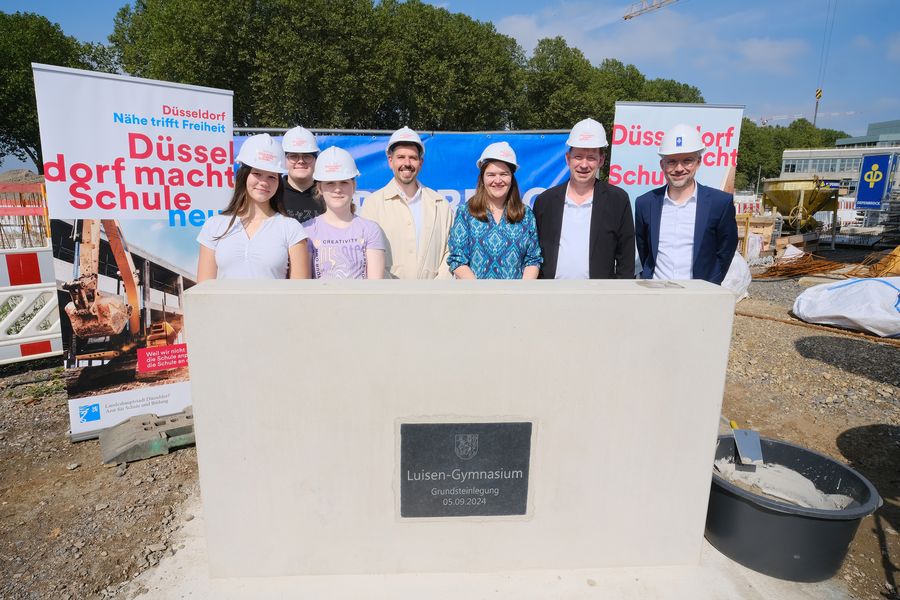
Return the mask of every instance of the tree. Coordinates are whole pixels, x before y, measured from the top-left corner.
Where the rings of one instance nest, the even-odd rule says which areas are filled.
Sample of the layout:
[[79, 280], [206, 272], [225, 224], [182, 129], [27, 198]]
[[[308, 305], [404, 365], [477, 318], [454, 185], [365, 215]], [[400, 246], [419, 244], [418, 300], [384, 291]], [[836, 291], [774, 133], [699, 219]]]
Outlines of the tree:
[[598, 99], [598, 106], [595, 118], [602, 123], [609, 131], [613, 125], [616, 101], [642, 101], [646, 82], [644, 75], [633, 65], [626, 65], [619, 60], [607, 58], [596, 69], [592, 86], [592, 95]]
[[[223, 0], [216, 5], [215, 18], [200, 19], [210, 5], [200, 0], [138, 0], [133, 9], [126, 7], [119, 12], [112, 41], [126, 70], [135, 75], [234, 90], [235, 123], [247, 126], [284, 127], [297, 124], [322, 128], [391, 128], [406, 124], [419, 129], [481, 129], [507, 126], [509, 107], [517, 96], [522, 52], [511, 38], [498, 34], [493, 26], [414, 0], [408, 2], [361, 0], [307, 0], [301, 3], [290, 0]], [[194, 27], [204, 20], [202, 36]]]
[[299, 3], [288, 0], [270, 0], [262, 3], [273, 14], [265, 39], [258, 40], [256, 55], [251, 57], [251, 124], [259, 126], [277, 126], [286, 127], [298, 124], [310, 127], [350, 128], [371, 127], [370, 118], [377, 113], [385, 91], [385, 75], [379, 51], [384, 24], [377, 17], [370, 0], [351, 0], [340, 2], [313, 0]]
[[655, 102], [705, 103], [699, 89], [691, 85], [668, 79], [654, 79], [646, 81], [641, 92], [642, 101]]
[[594, 74], [594, 68], [578, 48], [570, 48], [562, 37], [540, 39], [531, 57], [524, 67], [524, 81], [523, 102], [519, 109], [519, 127], [537, 129], [570, 128], [575, 122], [596, 114], [597, 102], [591, 91]]
[[115, 71], [115, 60], [106, 47], [98, 44], [82, 44], [72, 37], [66, 36], [58, 25], [37, 14], [19, 12], [12, 14], [0, 12], [0, 31], [6, 32], [0, 37], [0, 81], [4, 82], [0, 88], [0, 130], [0, 165], [4, 156], [11, 155], [21, 160], [30, 159], [42, 174], [43, 168], [32, 67], [31, 62], [60, 66], [108, 71]]
[[251, 77], [256, 53], [271, 27], [263, 3], [250, 0], [229, 0], [216, 3], [212, 9], [210, 3], [197, 0], [181, 0], [174, 2], [155, 0], [135, 0], [133, 8], [126, 4], [116, 15], [110, 41], [124, 70], [134, 76], [231, 90], [235, 91], [234, 118], [237, 124], [249, 125], [253, 114]]
[[498, 33], [491, 24], [478, 22], [463, 14], [457, 14], [414, 0], [402, 3], [394, 0], [380, 2], [375, 11], [388, 32], [404, 31], [402, 36], [384, 35], [381, 50], [388, 77], [388, 92], [382, 112], [385, 119], [383, 127], [390, 128], [406, 124], [419, 129], [472, 130], [501, 129], [509, 127], [511, 108], [519, 94], [522, 59], [521, 50], [513, 39]]

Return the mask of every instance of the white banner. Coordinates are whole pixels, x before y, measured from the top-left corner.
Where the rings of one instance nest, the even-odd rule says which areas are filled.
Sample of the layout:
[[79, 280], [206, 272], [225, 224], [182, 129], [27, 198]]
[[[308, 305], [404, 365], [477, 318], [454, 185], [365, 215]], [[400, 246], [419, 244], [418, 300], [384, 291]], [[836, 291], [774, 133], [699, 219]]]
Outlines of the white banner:
[[54, 242], [54, 264], [59, 291], [60, 320], [65, 344], [71, 435], [75, 440], [89, 437], [132, 416], [150, 413], [165, 415], [181, 411], [191, 403], [183, 329], [182, 292], [194, 284], [197, 247], [194, 238], [206, 217], [225, 207], [234, 187], [232, 124], [232, 92], [44, 65], [33, 65], [49, 211]]
[[159, 219], [174, 210], [189, 214], [194, 210], [222, 209], [222, 197], [233, 185], [232, 112], [233, 92], [43, 65], [33, 64], [38, 114], [49, 210], [52, 218]]
[[663, 186], [665, 182], [657, 150], [665, 132], [679, 123], [697, 127], [707, 148], [696, 178], [702, 184], [732, 193], [733, 189], [743, 106], [733, 106], [694, 104], [617, 102], [611, 140], [612, 152], [610, 162], [609, 183], [626, 189], [633, 203], [637, 197], [652, 189]]

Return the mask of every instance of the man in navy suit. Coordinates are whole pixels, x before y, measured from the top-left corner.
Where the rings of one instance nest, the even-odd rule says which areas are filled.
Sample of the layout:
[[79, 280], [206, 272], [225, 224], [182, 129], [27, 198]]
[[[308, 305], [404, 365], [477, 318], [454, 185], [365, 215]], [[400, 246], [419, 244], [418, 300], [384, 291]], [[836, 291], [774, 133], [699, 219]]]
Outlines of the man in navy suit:
[[697, 129], [680, 123], [665, 134], [659, 149], [660, 162], [667, 184], [644, 194], [635, 201], [635, 232], [638, 252], [641, 264], [641, 278], [670, 280], [701, 279], [720, 285], [729, 268], [737, 247], [737, 229], [732, 195], [700, 184], [695, 181], [705, 147]]

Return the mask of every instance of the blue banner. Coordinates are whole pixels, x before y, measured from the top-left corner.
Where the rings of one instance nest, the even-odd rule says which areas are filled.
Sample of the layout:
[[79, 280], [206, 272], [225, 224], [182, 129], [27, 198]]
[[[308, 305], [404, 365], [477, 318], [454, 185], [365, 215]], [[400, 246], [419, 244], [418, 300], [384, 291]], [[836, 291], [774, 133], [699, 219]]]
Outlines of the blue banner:
[[870, 155], [863, 158], [859, 180], [857, 188], [856, 209], [869, 209], [880, 210], [882, 206], [882, 201], [886, 194], [890, 179], [890, 155]]
[[[569, 173], [565, 160], [567, 134], [511, 133], [500, 134], [462, 133], [421, 134], [426, 149], [419, 180], [422, 184], [436, 190], [447, 198], [454, 207], [474, 193], [478, 176], [476, 162], [487, 144], [503, 141], [508, 142], [516, 153], [519, 166], [515, 174], [524, 200], [530, 206], [537, 195], [546, 189], [567, 180]], [[385, 155], [389, 135], [316, 135], [320, 150], [335, 145], [347, 150], [353, 155], [361, 174], [357, 182], [357, 202], [364, 202], [365, 197], [387, 184], [393, 176]], [[235, 156], [247, 136], [235, 136]]]

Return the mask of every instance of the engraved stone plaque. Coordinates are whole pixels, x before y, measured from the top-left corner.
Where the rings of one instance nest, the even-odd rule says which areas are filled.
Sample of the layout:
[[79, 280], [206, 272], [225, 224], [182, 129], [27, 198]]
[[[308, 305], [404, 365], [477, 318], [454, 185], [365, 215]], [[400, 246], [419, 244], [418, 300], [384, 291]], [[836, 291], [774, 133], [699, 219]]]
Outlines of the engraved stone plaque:
[[531, 422], [500, 422], [496, 423], [408, 423], [400, 425], [400, 517], [440, 517], [526, 515], [532, 428]]

